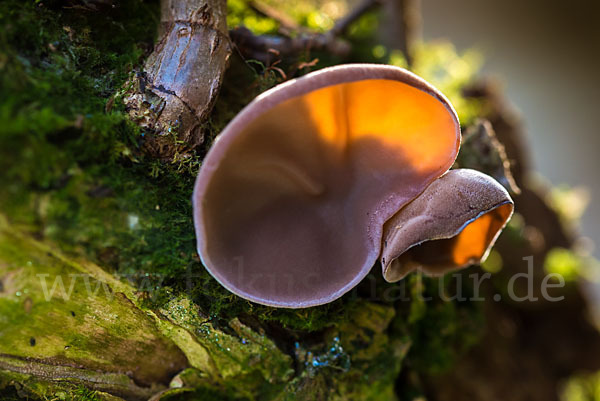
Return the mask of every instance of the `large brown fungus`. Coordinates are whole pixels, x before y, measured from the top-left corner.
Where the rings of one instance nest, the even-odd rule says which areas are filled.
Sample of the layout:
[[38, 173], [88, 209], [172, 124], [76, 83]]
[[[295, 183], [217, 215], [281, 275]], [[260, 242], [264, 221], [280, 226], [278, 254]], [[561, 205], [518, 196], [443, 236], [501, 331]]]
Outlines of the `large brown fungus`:
[[[505, 190], [500, 194], [492, 178], [472, 171], [446, 173], [455, 160], [460, 142], [460, 128], [457, 116], [448, 100], [428, 83], [406, 70], [389, 66], [357, 64], [328, 68], [282, 84], [260, 95], [232, 120], [214, 143], [199, 173], [194, 193], [194, 215], [199, 254], [208, 271], [223, 285], [235, 294], [258, 303], [282, 307], [307, 307], [326, 303], [338, 298], [357, 284], [381, 255], [385, 279], [396, 280], [417, 266], [436, 272], [477, 262], [485, 253], [512, 212], [512, 202]], [[415, 245], [453, 236], [456, 240], [433, 241], [437, 246]], [[413, 258], [401, 267], [406, 249]], [[404, 237], [403, 222], [413, 225]], [[463, 204], [454, 209], [449, 204]], [[476, 249], [466, 249], [471, 242]]]

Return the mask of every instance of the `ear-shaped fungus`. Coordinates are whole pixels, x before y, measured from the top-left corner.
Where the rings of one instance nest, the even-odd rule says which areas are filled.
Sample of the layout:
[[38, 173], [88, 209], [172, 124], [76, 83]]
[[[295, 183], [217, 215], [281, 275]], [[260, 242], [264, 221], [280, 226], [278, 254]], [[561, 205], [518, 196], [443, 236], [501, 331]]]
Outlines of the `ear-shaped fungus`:
[[[284, 307], [307, 307], [330, 302], [351, 289], [368, 273], [381, 253], [383, 225], [448, 170], [456, 157], [460, 142], [460, 126], [455, 112], [445, 97], [425, 81], [400, 68], [376, 65], [346, 65], [325, 69], [282, 84], [260, 95], [235, 117], [219, 136], [205, 159], [197, 179], [194, 194], [194, 215], [199, 253], [206, 268], [221, 284], [237, 295], [262, 304]], [[393, 237], [397, 229], [387, 233]]]
[[479, 262], [484, 259], [504, 226], [513, 212], [513, 204], [507, 191], [496, 181], [487, 175], [471, 169], [459, 169], [450, 171], [435, 181], [420, 195], [402, 209], [385, 224], [383, 237], [384, 243], [381, 259], [384, 278], [391, 282], [398, 281], [413, 270], [420, 270], [430, 275], [440, 275]]

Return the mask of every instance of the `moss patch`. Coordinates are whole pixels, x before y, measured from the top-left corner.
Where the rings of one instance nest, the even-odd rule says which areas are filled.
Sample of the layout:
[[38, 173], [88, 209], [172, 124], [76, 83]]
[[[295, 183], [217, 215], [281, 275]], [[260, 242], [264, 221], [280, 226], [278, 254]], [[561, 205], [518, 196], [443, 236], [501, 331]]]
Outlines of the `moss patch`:
[[[167, 384], [173, 375], [187, 365], [184, 355], [170, 341], [163, 338], [152, 322], [122, 293], [114, 291], [107, 283], [100, 281], [95, 277], [66, 263], [50, 251], [40, 247], [37, 243], [19, 235], [0, 222], [0, 279], [5, 284], [0, 296], [0, 353], [3, 357], [0, 367], [15, 366], [16, 371], [24, 371], [18, 367], [22, 360], [29, 360], [52, 369], [62, 365], [90, 370], [89, 379], [83, 372], [79, 375], [85, 380], [105, 381], [116, 386], [128, 386], [130, 382], [128, 375], [141, 385]], [[108, 374], [100, 378], [94, 379], [96, 370]], [[150, 364], [140, 364], [139, 359], [142, 354]], [[164, 360], [172, 361], [170, 365], [163, 365]]]

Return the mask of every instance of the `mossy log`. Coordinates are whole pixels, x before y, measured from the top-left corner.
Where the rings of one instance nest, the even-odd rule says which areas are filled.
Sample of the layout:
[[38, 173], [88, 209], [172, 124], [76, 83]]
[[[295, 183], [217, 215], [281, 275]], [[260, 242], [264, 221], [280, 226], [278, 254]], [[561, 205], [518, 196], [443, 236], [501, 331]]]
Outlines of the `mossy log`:
[[[450, 98], [471, 138], [458, 158], [460, 166], [483, 170], [522, 193], [516, 197], [517, 218], [505, 230], [487, 268], [497, 272], [481, 291], [487, 302], [427, 299], [455, 287], [460, 279], [466, 299], [473, 291], [468, 275], [485, 273], [478, 266], [439, 281], [414, 275], [394, 285], [383, 281], [377, 267], [356, 289], [331, 304], [300, 310], [275, 309], [247, 302], [227, 292], [205, 271], [196, 254], [190, 199], [195, 175], [212, 140], [235, 113], [259, 93], [291, 76], [333, 64], [351, 61], [407, 65], [401, 53], [378, 46], [376, 13], [367, 14], [347, 31], [350, 54], [307, 53], [273, 66], [232, 55], [219, 96], [201, 124], [204, 143], [183, 147], [176, 136], [162, 137], [176, 153], [166, 158], [152, 153], [153, 131], [132, 122], [124, 101], [152, 52], [160, 19], [159, 1], [35, 1], [7, 0], [0, 2], [0, 344], [0, 393], [4, 398], [109, 400], [130, 399], [179, 400], [191, 399], [310, 400], [412, 400], [419, 397], [465, 399], [482, 389], [476, 383], [490, 382], [486, 400], [504, 399], [499, 389], [510, 388], [515, 376], [526, 378], [532, 371], [555, 398], [554, 384], [580, 369], [597, 369], [593, 358], [586, 358], [583, 349], [597, 349], [598, 332], [583, 318], [586, 306], [576, 282], [583, 259], [571, 250], [574, 236], [566, 230], [563, 216], [526, 183], [528, 161], [519, 129], [497, 90], [474, 82], [478, 60], [471, 53], [457, 54], [450, 44], [416, 46], [410, 68], [438, 86]], [[501, 293], [508, 275], [522, 270], [522, 256], [534, 255], [536, 278], [543, 277], [548, 256], [555, 247], [571, 255], [573, 278], [561, 294], [571, 301], [563, 304], [495, 302], [491, 295]], [[244, 2], [230, 1], [227, 9], [231, 27], [244, 23], [256, 34], [278, 34], [277, 21], [254, 13]], [[520, 341], [521, 333], [538, 333], [553, 316], [574, 330], [545, 332], [543, 346]], [[534, 399], [535, 387], [523, 385], [511, 400]], [[498, 339], [499, 322], [512, 322], [515, 336]], [[553, 340], [561, 343], [562, 356], [545, 363], [541, 356], [552, 351]], [[492, 367], [498, 359], [504, 368], [519, 367], [516, 375], [502, 375]], [[309, 7], [306, 15], [295, 16], [301, 21], [328, 21], [309, 17], [316, 9]], [[500, 347], [489, 359], [489, 348]]]
[[[353, 394], [372, 399], [390, 399], [393, 395], [393, 382], [411, 342], [408, 338], [390, 339], [386, 332], [396, 315], [393, 308], [365, 302], [356, 305], [349, 321], [327, 332], [326, 348], [319, 353], [309, 351], [297, 343], [294, 358], [279, 349], [269, 337], [248, 327], [237, 318], [230, 320], [225, 327], [218, 328], [185, 296], [174, 297], [157, 310], [145, 306], [140, 293], [131, 285], [117, 279], [93, 263], [64, 257], [55, 247], [34, 239], [10, 225], [0, 217], [0, 276], [3, 282], [0, 297], [0, 374], [2, 387], [15, 386], [18, 395], [43, 398], [61, 392], [75, 397], [80, 388], [95, 390], [94, 396], [101, 399], [149, 399], [166, 399], [175, 394], [204, 392], [253, 398], [262, 393], [261, 399], [282, 399], [293, 393], [299, 399], [312, 399], [312, 392], [322, 392], [343, 398]], [[324, 367], [339, 371], [338, 384], [325, 386], [324, 377], [318, 372]], [[372, 364], [376, 358], [389, 362]], [[350, 365], [352, 350], [356, 352]]]

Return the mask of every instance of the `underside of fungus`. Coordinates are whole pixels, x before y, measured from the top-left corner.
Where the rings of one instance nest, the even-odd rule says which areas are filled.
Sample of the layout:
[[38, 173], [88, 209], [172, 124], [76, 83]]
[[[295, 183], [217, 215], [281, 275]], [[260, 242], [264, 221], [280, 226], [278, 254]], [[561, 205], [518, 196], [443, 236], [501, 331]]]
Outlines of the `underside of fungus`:
[[507, 192], [490, 177], [472, 170], [448, 170], [455, 160], [460, 144], [460, 126], [455, 112], [444, 96], [420, 78], [400, 68], [365, 64], [332, 67], [280, 85], [259, 96], [232, 120], [214, 143], [201, 168], [194, 192], [194, 216], [199, 253], [206, 268], [222, 285], [239, 296], [266, 305], [297, 308], [318, 305], [333, 301], [355, 286], [381, 257], [384, 278], [394, 282], [416, 268], [432, 274], [441, 274], [482, 260], [512, 212], [512, 202]]

